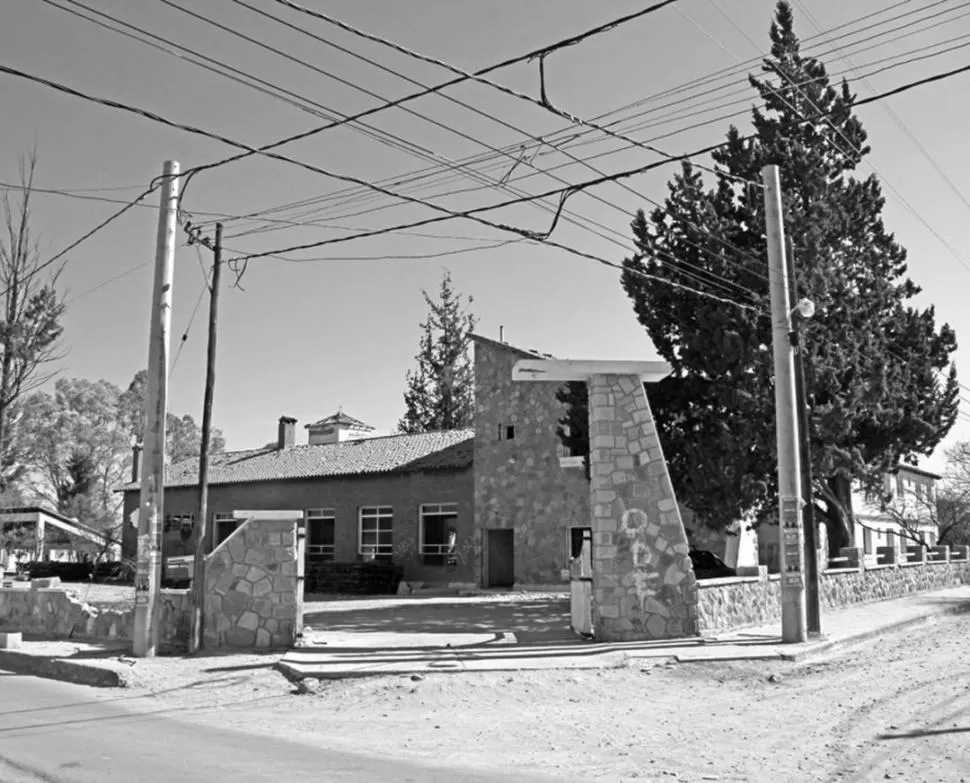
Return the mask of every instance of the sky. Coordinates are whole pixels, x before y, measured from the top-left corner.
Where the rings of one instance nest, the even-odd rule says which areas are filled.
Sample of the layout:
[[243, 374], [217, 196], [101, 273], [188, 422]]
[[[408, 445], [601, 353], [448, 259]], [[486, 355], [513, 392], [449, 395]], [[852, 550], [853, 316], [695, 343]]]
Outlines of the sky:
[[[273, 441], [281, 414], [307, 424], [342, 409], [382, 431], [392, 431], [403, 412], [402, 395], [426, 313], [422, 290], [436, 291], [446, 269], [460, 292], [473, 297], [479, 333], [567, 359], [655, 359], [657, 354], [620, 286], [617, 269], [469, 221], [454, 221], [250, 261], [238, 282], [228, 268], [220, 301], [214, 420], [233, 450]], [[454, 74], [269, 0], [25, 0], [5, 4], [0, 32], [0, 63], [250, 145], [263, 145], [446, 80]], [[547, 57], [544, 86], [552, 105], [587, 120], [642, 101], [622, 114], [633, 137], [675, 155], [720, 142], [731, 121], [746, 131], [755, 94], [743, 79], [767, 48], [772, 0], [684, 0]], [[534, 140], [540, 135], [587, 130], [486, 84], [468, 83], [391, 109], [278, 149], [296, 161], [461, 210], [594, 178], [595, 171]], [[35, 146], [39, 157], [35, 186], [72, 195], [37, 194], [33, 219], [44, 259], [58, 252], [119, 208], [144, 190], [169, 159], [186, 168], [222, 159], [237, 150], [230, 146], [0, 73], [0, 183], [16, 183], [20, 155]], [[909, 273], [924, 290], [918, 299], [962, 335], [970, 334], [970, 256], [964, 236], [970, 212], [970, 157], [964, 132], [970, 118], [967, 73], [859, 108], [872, 150], [859, 174], [877, 173], [886, 192], [885, 223], [909, 252]], [[184, 193], [182, 208], [211, 235], [214, 216], [224, 217], [226, 257], [270, 251], [432, 217], [439, 213], [282, 161], [253, 157], [198, 174]], [[302, 5], [461, 68], [472, 71], [533, 50], [646, 6], [644, 0], [591, 3], [581, 0], [303, 0]], [[68, 295], [62, 377], [104, 378], [123, 388], [146, 362], [158, 198], [157, 193], [70, 252], [59, 282]], [[795, 4], [796, 32], [836, 75], [845, 72], [860, 98], [968, 63], [970, 15], [957, 0], [856, 1], [801, 0]], [[676, 165], [668, 164], [619, 185], [610, 182], [573, 197], [553, 239], [616, 263], [632, 253], [629, 224], [636, 210], [662, 200]], [[207, 325], [203, 270], [211, 259], [180, 234], [175, 258], [169, 410], [201, 418]], [[572, 154], [607, 174], [664, 159], [660, 155], [593, 133], [573, 140]], [[497, 220], [541, 232], [550, 225], [549, 210], [532, 203], [489, 213]], [[540, 89], [536, 62], [496, 70], [489, 78], [534, 97]], [[154, 35], [155, 48], [89, 22], [55, 5], [90, 15], [85, 6]], [[258, 80], [262, 93], [173, 54], [173, 43]], [[266, 214], [275, 223], [237, 217], [309, 199], [317, 201]], [[962, 382], [970, 384], [970, 347], [954, 354]], [[970, 419], [960, 418], [944, 445], [970, 438]], [[407, 175], [433, 167], [438, 174], [414, 182]], [[482, 155], [477, 174], [457, 164]], [[657, 97], [700, 78], [694, 90]], [[942, 469], [942, 449], [922, 466]]]

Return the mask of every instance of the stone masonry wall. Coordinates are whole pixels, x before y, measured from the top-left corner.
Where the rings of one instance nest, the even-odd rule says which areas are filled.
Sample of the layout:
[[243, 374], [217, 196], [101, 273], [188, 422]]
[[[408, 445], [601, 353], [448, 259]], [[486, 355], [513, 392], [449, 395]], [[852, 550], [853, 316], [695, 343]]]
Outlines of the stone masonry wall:
[[646, 394], [638, 376], [596, 375], [589, 380], [591, 492], [593, 503], [593, 616], [595, 637], [604, 641], [678, 638], [698, 634], [697, 584], [690, 561], [687, 538]]
[[[582, 468], [562, 468], [559, 462], [561, 445], [555, 429], [563, 413], [563, 405], [556, 399], [557, 385], [553, 383], [512, 381], [512, 369], [517, 360], [541, 358], [537, 355], [483, 338], [476, 338], [474, 352], [475, 374], [475, 404], [474, 487], [476, 536], [475, 583], [482, 584], [482, 556], [483, 530], [491, 528], [510, 528], [514, 530], [514, 576], [516, 585], [566, 584], [559, 573], [568, 566], [567, 531], [570, 526], [586, 527], [590, 525], [589, 485]], [[499, 427], [514, 426], [514, 439], [499, 439]]]
[[[863, 571], [834, 571], [823, 573], [820, 586], [823, 609], [836, 609], [855, 604], [891, 599], [970, 583], [970, 562], [960, 561], [882, 567]], [[698, 607], [700, 630], [707, 633], [737, 628], [781, 623], [781, 586], [777, 576], [766, 579], [751, 578], [707, 581], [700, 583]], [[822, 620], [823, 632], [825, 621], [823, 614]]]
[[205, 648], [278, 648], [291, 646], [295, 641], [301, 620], [297, 605], [303, 600], [298, 594], [298, 568], [296, 520], [264, 520], [253, 518], [244, 522], [206, 558], [206, 594], [204, 632]]
[[[135, 616], [133, 606], [121, 605], [117, 608], [106, 606], [93, 606], [80, 600], [73, 591], [59, 587], [26, 589], [21, 587], [0, 588], [0, 630], [16, 631], [56, 638], [70, 637], [131, 641]], [[190, 601], [188, 590], [162, 590], [160, 594], [159, 613], [159, 649], [163, 651], [183, 651], [187, 645]]]

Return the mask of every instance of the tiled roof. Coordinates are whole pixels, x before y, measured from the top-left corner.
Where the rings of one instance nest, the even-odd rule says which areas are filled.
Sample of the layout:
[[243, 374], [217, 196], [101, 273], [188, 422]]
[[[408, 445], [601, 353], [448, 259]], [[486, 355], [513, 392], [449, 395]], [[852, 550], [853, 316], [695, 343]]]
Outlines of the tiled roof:
[[[236, 484], [276, 480], [304, 479], [369, 474], [463, 468], [471, 465], [473, 457], [473, 431], [467, 429], [415, 434], [405, 434], [320, 445], [302, 445], [281, 449], [265, 447], [260, 449], [212, 454], [209, 463], [209, 485]], [[198, 459], [190, 459], [169, 467], [165, 487], [195, 486], [198, 482]], [[129, 483], [120, 489], [127, 491], [139, 489], [139, 483]]]
[[359, 430], [373, 430], [374, 428], [359, 420], [345, 413], [342, 410], [332, 415], [313, 423], [305, 425], [306, 429], [325, 426], [333, 424], [339, 424]]

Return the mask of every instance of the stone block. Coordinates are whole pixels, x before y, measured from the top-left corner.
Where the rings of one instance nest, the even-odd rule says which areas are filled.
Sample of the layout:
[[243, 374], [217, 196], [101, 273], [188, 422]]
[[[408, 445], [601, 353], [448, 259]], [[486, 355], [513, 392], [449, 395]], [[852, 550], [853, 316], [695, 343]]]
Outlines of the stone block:
[[272, 635], [272, 646], [278, 648], [290, 647], [293, 644], [294, 638], [292, 634], [276, 633]]
[[295, 592], [285, 592], [280, 594], [279, 599], [279, 603], [285, 606], [288, 605], [295, 605], [296, 601], [296, 596]]
[[290, 592], [296, 590], [296, 577], [280, 576], [276, 576], [273, 580], [273, 588], [274, 592]]
[[256, 630], [255, 646], [258, 648], [267, 648], [271, 646], [272, 642], [272, 635], [264, 628], [260, 628]]
[[215, 617], [214, 627], [217, 632], [222, 633], [229, 630], [233, 625], [229, 617], [223, 614], [220, 614]]
[[295, 615], [295, 605], [282, 605], [278, 604], [273, 607], [272, 614], [272, 618], [279, 620], [292, 619]]
[[598, 606], [597, 609], [599, 616], [606, 618], [618, 618], [620, 615], [620, 611], [617, 605], [611, 603], [609, 604], [603, 604]]
[[259, 627], [260, 621], [259, 617], [254, 611], [246, 611], [239, 619], [237, 623], [237, 627], [254, 631]]
[[254, 584], [252, 588], [252, 595], [255, 597], [261, 597], [267, 595], [272, 592], [272, 583], [269, 579], [264, 577]]
[[261, 548], [250, 548], [245, 552], [244, 562], [249, 565], [258, 566], [262, 566], [270, 560], [269, 552], [265, 549]]
[[271, 634], [277, 632], [279, 627], [279, 621], [272, 617], [270, 617], [263, 620], [263, 627]]
[[667, 620], [663, 617], [659, 615], [651, 615], [646, 623], [646, 630], [647, 634], [650, 639], [662, 639], [667, 638]]
[[237, 648], [251, 648], [255, 646], [256, 636], [256, 631], [236, 626], [226, 631], [223, 636], [224, 636], [226, 646]]
[[265, 576], [265, 570], [257, 566], [248, 566], [245, 576], [246, 580], [254, 584]]
[[225, 596], [223, 604], [223, 611], [234, 616], [242, 614], [247, 608], [250, 602], [250, 597], [237, 591], [234, 591]]
[[233, 576], [240, 577], [244, 577], [248, 574], [251, 569], [250, 566], [243, 563], [234, 563], [231, 568], [231, 572]]
[[230, 538], [228, 545], [228, 551], [233, 561], [240, 562], [245, 555], [246, 547], [242, 537], [238, 533]]

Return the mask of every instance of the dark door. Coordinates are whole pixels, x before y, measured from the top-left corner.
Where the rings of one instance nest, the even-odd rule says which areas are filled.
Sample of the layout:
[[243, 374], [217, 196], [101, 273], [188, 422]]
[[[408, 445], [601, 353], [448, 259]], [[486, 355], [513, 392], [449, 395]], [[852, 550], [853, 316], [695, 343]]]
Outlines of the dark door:
[[514, 531], [510, 529], [493, 529], [487, 531], [487, 574], [488, 580], [487, 587], [512, 587], [514, 583]]

